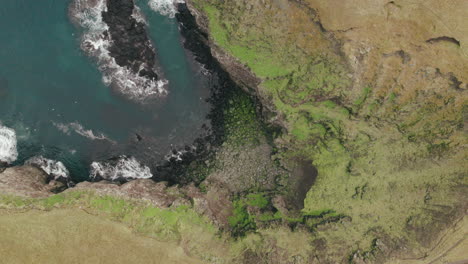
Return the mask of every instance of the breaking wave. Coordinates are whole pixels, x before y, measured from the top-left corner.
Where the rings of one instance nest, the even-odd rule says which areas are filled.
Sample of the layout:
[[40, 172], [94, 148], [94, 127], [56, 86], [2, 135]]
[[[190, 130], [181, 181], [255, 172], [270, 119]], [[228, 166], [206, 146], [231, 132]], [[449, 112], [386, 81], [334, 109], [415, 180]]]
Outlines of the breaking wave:
[[[96, 58], [99, 70], [104, 74], [102, 79], [105, 85], [117, 88], [118, 91], [131, 99], [139, 101], [153, 97], [160, 97], [168, 94], [167, 86], [168, 80], [156, 80], [141, 76], [137, 73], [135, 73], [126, 67], [119, 66], [110, 54], [109, 49], [112, 43], [112, 40], [108, 32], [109, 28], [107, 24], [103, 21], [102, 12], [107, 11], [106, 0], [75, 0], [70, 6], [69, 13], [72, 21], [84, 29], [84, 32], [81, 39], [81, 49], [89, 56]], [[134, 8], [132, 16], [138, 21], [144, 21], [145, 25], [147, 23], [139, 8]]]
[[17, 140], [15, 131], [11, 128], [5, 127], [0, 124], [0, 162], [11, 163], [15, 161], [18, 157], [17, 146]]
[[25, 162], [26, 165], [30, 165], [35, 166], [42, 169], [42, 170], [50, 176], [54, 178], [54, 180], [57, 180], [61, 178], [65, 179], [69, 179], [70, 175], [69, 171], [68, 170], [62, 162], [44, 158], [43, 156], [36, 156], [29, 159]]
[[91, 164], [90, 177], [91, 180], [99, 180], [101, 179], [113, 181], [118, 181], [125, 180], [125, 181], [137, 179], [147, 179], [153, 176], [150, 170], [150, 168], [140, 163], [133, 157], [119, 156], [121, 157], [104, 162], [94, 162]]
[[116, 142], [112, 140], [106, 136], [102, 133], [97, 133], [95, 134], [92, 130], [88, 130], [84, 128], [80, 123], [74, 122], [67, 124], [57, 123], [53, 122], [54, 126], [59, 130], [64, 133], [68, 135], [70, 135], [72, 131], [82, 136], [92, 140], [106, 140], [112, 143]]
[[185, 3], [185, 1], [183, 0], [148, 0], [148, 4], [152, 10], [161, 14], [162, 15], [167, 16], [173, 18], [177, 13], [177, 9], [176, 5], [178, 4]]

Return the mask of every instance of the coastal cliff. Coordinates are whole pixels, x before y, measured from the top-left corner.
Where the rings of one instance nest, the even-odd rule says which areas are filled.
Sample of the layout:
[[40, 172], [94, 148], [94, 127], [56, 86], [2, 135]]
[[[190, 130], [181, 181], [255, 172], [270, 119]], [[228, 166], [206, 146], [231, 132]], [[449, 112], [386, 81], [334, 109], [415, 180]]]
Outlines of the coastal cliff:
[[232, 1], [188, 0], [187, 6], [211, 49], [211, 53], [236, 82], [247, 91], [256, 96], [267, 110], [263, 117], [269, 122], [281, 126], [285, 132], [273, 142], [281, 150], [275, 155], [285, 168], [294, 160], [311, 160], [318, 171], [318, 176], [305, 201], [304, 214], [326, 215], [333, 211], [341, 220], [316, 225], [312, 251], [319, 263], [351, 262], [356, 263], [381, 263], [385, 260], [402, 258], [417, 259], [431, 252], [436, 243], [454, 223], [464, 218], [467, 208], [466, 185], [468, 168], [466, 162], [468, 86], [467, 25], [461, 10], [468, 9], [466, 1], [443, 3], [436, 1], [415, 2], [409, 1], [300, 1]]
[[[430, 263], [444, 263], [466, 259], [467, 205], [467, 141], [468, 25], [462, 12], [468, 9], [466, 1], [438, 2], [352, 0], [348, 1], [304, 0], [236, 0], [226, 1], [204, 0], [187, 0], [178, 4], [177, 16], [186, 49], [221, 80], [222, 91], [214, 101], [222, 105], [215, 114], [220, 142], [213, 142], [213, 151], [202, 160], [190, 160], [187, 179], [176, 179], [170, 184], [149, 179], [139, 179], [123, 183], [108, 182], [82, 182], [64, 191], [64, 184], [51, 179], [43, 170], [28, 166], [8, 168], [0, 172], [0, 222], [9, 238], [25, 240], [11, 226], [26, 225], [39, 239], [46, 235], [49, 245], [68, 245], [53, 235], [65, 230], [80, 230], [73, 237], [93, 229], [93, 235], [82, 239], [86, 243], [98, 241], [108, 250], [107, 232], [118, 235], [114, 241], [128, 241], [139, 254], [124, 256], [118, 251], [119, 261], [153, 261], [161, 253], [166, 263]], [[151, 46], [140, 46], [137, 53], [135, 71], [143, 64], [153, 69]], [[141, 24], [129, 14], [136, 6], [130, 5], [121, 22], [142, 33], [142, 43], [149, 43]], [[107, 13], [101, 13], [106, 21], [120, 20], [112, 6], [108, 6]], [[31, 247], [28, 252], [51, 260], [50, 252]], [[114, 43], [114, 51], [126, 51], [130, 43]], [[145, 251], [156, 247], [170, 250], [171, 254], [165, 255], [162, 249], [148, 256]], [[117, 25], [108, 29], [121, 37], [127, 32]], [[106, 262], [113, 259], [99, 251], [88, 250]], [[156, 72], [139, 72], [145, 77], [158, 79]], [[239, 91], [238, 86], [251, 96]], [[117, 4], [131, 1], [113, 1]], [[105, 2], [87, 1], [93, 4]]]

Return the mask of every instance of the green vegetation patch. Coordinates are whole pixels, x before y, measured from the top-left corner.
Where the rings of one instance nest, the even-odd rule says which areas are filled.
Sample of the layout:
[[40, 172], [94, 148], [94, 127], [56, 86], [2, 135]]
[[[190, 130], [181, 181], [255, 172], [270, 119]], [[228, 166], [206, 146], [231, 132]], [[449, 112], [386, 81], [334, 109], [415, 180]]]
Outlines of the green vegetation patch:
[[125, 223], [141, 233], [150, 236], [165, 240], [175, 241], [192, 236], [198, 236], [191, 231], [201, 232], [200, 236], [205, 238], [209, 236], [216, 237], [218, 231], [205, 217], [201, 216], [190, 207], [186, 206], [181, 206], [174, 208], [162, 209], [151, 205], [145, 202], [134, 200], [130, 200], [112, 196], [103, 196], [97, 195], [92, 192], [85, 192], [75, 191], [55, 195], [41, 199], [30, 199], [11, 196], [0, 196], [0, 208], [13, 209], [28, 209], [51, 210], [55, 208], [86, 208], [86, 210], [94, 214], [106, 216], [116, 221]]
[[263, 209], [267, 207], [270, 203], [269, 199], [268, 199], [264, 193], [250, 193], [246, 195], [246, 204], [250, 206], [256, 207], [260, 209]]
[[256, 229], [256, 226], [254, 218], [247, 210], [247, 207], [244, 201], [240, 200], [233, 201], [233, 215], [229, 217], [228, 221], [230, 225], [232, 232], [233, 236], [240, 236], [245, 235], [246, 232], [251, 231]]
[[227, 104], [228, 104], [224, 112], [225, 140], [227, 144], [238, 147], [248, 145], [255, 145], [259, 144], [261, 136], [265, 135], [263, 127], [258, 119], [253, 99], [243, 91], [238, 88], [229, 92]]
[[[463, 121], [463, 103], [454, 104], [454, 99], [438, 93], [421, 93], [414, 102], [402, 103], [403, 98], [396, 89], [387, 95], [376, 96], [379, 91], [370, 84], [363, 84], [362, 90], [352, 91], [347, 68], [340, 58], [334, 55], [323, 45], [307, 50], [294, 37], [294, 31], [286, 31], [299, 26], [289, 24], [284, 29], [279, 23], [284, 22], [273, 4], [270, 9], [245, 8], [245, 4], [227, 2], [195, 0], [197, 6], [208, 16], [211, 38], [215, 43], [251, 69], [254, 74], [263, 79], [260, 88], [264, 96], [273, 102], [288, 132], [278, 140], [280, 149], [288, 149], [275, 156], [285, 160], [301, 157], [312, 161], [318, 172], [318, 178], [306, 197], [302, 215], [307, 216], [310, 226], [323, 225], [315, 235], [329, 245], [336, 245], [328, 254], [336, 256], [371, 248], [370, 253], [377, 238], [402, 239], [413, 243], [417, 236], [408, 232], [407, 217], [424, 214], [430, 211], [442, 216], [445, 210], [455, 210], [460, 199], [453, 190], [467, 183], [462, 177], [468, 170], [462, 161], [467, 157], [459, 151], [466, 140], [462, 135]], [[238, 202], [240, 220], [235, 223], [245, 223], [252, 221], [245, 202]], [[274, 221], [288, 218], [275, 213], [263, 212], [254, 220]], [[423, 223], [429, 233], [436, 232], [437, 223], [444, 217], [433, 217]], [[311, 45], [323, 36], [317, 34], [310, 38]], [[327, 221], [335, 222], [334, 226], [325, 225]], [[303, 221], [302, 216], [291, 221]], [[286, 23], [295, 21], [291, 17]], [[323, 215], [325, 209], [331, 211]]]

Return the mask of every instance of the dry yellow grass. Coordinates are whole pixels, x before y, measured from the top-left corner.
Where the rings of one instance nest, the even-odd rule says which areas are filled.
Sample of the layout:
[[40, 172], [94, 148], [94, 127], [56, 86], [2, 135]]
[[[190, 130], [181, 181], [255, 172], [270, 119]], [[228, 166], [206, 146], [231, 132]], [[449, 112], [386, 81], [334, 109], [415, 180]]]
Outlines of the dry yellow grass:
[[108, 263], [165, 263], [203, 263], [202, 261], [186, 255], [182, 248], [174, 243], [162, 242], [135, 234], [125, 225], [108, 220], [102, 217], [91, 215], [82, 210], [76, 209], [58, 209], [51, 211], [9, 212], [5, 210], [0, 210], [0, 263], [10, 264], [21, 263], [45, 263], [49, 264], [58, 263], [97, 263], [101, 264]]
[[468, 218], [465, 216], [452, 227], [448, 229], [438, 242], [434, 248], [428, 252], [426, 257], [418, 259], [396, 260], [392, 260], [386, 263], [391, 264], [464, 264], [468, 263]]

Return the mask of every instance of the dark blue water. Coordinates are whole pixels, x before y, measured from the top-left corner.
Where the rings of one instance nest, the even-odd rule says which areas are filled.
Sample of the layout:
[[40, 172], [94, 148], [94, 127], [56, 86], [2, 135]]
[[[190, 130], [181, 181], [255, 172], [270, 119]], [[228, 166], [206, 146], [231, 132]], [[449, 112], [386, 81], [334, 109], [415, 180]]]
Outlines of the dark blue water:
[[[32, 156], [41, 155], [64, 162], [76, 181], [88, 178], [89, 164], [93, 161], [100, 161], [122, 154], [135, 156], [139, 161], [151, 167], [161, 162], [173, 146], [181, 146], [191, 143], [201, 132], [202, 123], [208, 123], [206, 116], [211, 106], [205, 100], [210, 95], [206, 77], [201, 73], [200, 66], [193, 62], [189, 53], [182, 47], [181, 38], [176, 20], [151, 11], [146, 5], [146, 1], [138, 1], [149, 22], [149, 33], [157, 52], [157, 60], [169, 82], [169, 97], [161, 104], [142, 104], [128, 100], [114, 93], [103, 84], [101, 74], [92, 59], [83, 54], [79, 47], [79, 31], [70, 22], [67, 12], [69, 1], [61, 0], [3, 0], [0, 9], [0, 120], [3, 125], [13, 128], [18, 136], [19, 163]], [[84, 130], [89, 130], [96, 136], [104, 136], [108, 139], [92, 139], [70, 130], [66, 133], [58, 127], [72, 123], [81, 125]], [[136, 139], [136, 132], [144, 139], [139, 143]]]

